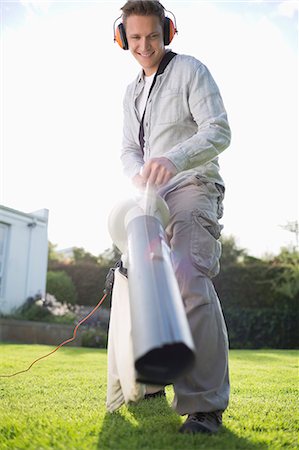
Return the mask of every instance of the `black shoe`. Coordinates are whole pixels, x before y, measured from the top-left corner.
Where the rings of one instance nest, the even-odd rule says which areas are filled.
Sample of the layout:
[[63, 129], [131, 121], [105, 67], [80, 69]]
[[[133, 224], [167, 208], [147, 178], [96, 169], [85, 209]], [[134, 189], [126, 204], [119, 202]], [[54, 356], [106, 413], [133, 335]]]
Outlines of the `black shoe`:
[[161, 397], [166, 397], [165, 390], [163, 389], [159, 391], [154, 393], [145, 394], [144, 399], [147, 399], [145, 400]]
[[189, 414], [185, 422], [181, 427], [179, 431], [181, 433], [187, 433], [191, 434], [200, 433], [207, 433], [211, 434], [217, 432], [222, 424], [222, 411], [215, 411], [213, 412], [198, 412], [193, 414]]

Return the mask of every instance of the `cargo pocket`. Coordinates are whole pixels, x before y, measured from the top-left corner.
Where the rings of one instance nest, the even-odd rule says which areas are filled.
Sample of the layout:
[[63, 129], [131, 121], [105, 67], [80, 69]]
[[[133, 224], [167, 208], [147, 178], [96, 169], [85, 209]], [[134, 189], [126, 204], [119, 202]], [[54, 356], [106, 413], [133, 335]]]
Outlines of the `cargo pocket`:
[[215, 277], [219, 272], [220, 267], [219, 263], [219, 259], [221, 255], [221, 244], [218, 240], [220, 236], [222, 226], [216, 221], [205, 211], [196, 209], [192, 211], [191, 251], [192, 264], [197, 267], [201, 272], [211, 278]]
[[205, 189], [206, 189], [210, 196], [218, 198], [217, 199], [217, 219], [218, 219], [222, 218], [223, 214], [223, 203], [225, 192], [225, 187], [222, 185], [218, 183], [210, 182], [206, 177], [199, 175], [195, 175], [192, 180], [193, 184], [200, 186]]
[[218, 219], [222, 218], [223, 214], [223, 203], [225, 192], [225, 188], [224, 186], [217, 183], [215, 183], [215, 187], [217, 190], [219, 194], [217, 201], [217, 206], [218, 204], [217, 211], [217, 217]]

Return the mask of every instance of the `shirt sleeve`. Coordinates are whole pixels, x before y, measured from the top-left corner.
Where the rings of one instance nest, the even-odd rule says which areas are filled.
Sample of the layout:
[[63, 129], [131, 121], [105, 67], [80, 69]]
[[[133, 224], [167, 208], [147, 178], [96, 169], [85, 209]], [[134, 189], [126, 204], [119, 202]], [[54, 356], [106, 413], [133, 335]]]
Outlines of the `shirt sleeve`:
[[123, 106], [123, 135], [121, 155], [121, 160], [123, 167], [124, 172], [127, 177], [132, 178], [139, 173], [141, 168], [144, 164], [143, 154], [140, 148], [139, 143], [136, 142], [136, 136], [134, 140], [132, 129], [132, 125], [130, 122], [130, 112], [128, 104], [128, 91], [127, 91], [124, 99]]
[[176, 167], [179, 172], [197, 167], [208, 163], [219, 156], [219, 154], [229, 146], [231, 135], [226, 113], [219, 90], [214, 80], [209, 71], [204, 65], [200, 65], [196, 71], [193, 79], [190, 84], [189, 95], [189, 105], [192, 116], [198, 127], [198, 131], [194, 135], [170, 149], [164, 156], [168, 158]]

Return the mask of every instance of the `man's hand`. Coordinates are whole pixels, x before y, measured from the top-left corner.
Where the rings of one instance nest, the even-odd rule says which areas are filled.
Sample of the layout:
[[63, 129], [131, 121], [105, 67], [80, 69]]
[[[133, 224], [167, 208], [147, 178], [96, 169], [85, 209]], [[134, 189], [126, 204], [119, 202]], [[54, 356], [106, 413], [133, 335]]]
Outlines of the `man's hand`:
[[144, 189], [146, 185], [146, 182], [143, 177], [139, 174], [136, 174], [132, 179], [132, 181], [135, 187], [139, 189]]
[[148, 181], [150, 185], [160, 186], [166, 184], [173, 176], [177, 174], [177, 170], [174, 164], [170, 160], [165, 157], [159, 157], [157, 158], [153, 158], [148, 160], [143, 167], [141, 175], [145, 185]]

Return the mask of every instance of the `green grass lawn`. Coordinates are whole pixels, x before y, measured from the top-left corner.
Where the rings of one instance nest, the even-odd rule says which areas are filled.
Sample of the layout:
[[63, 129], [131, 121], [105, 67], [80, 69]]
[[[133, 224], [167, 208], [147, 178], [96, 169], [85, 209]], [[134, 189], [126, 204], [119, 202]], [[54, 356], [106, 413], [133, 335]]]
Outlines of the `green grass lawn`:
[[[216, 436], [195, 435], [180, 435], [177, 430], [184, 418], [177, 416], [171, 408], [173, 392], [171, 387], [167, 387], [167, 400], [157, 399], [122, 408], [116, 413], [107, 413], [105, 409], [107, 358], [104, 350], [64, 347], [50, 357], [35, 364], [30, 371], [12, 378], [0, 378], [0, 449], [89, 449], [139, 449], [167, 449], [171, 450], [204, 449], [284, 449], [298, 448], [298, 352], [266, 350], [254, 351], [230, 351], [231, 393], [230, 405], [224, 416], [224, 426]], [[27, 368], [32, 361], [53, 349], [49, 346], [1, 344], [0, 349], [0, 374], [7, 374]]]

